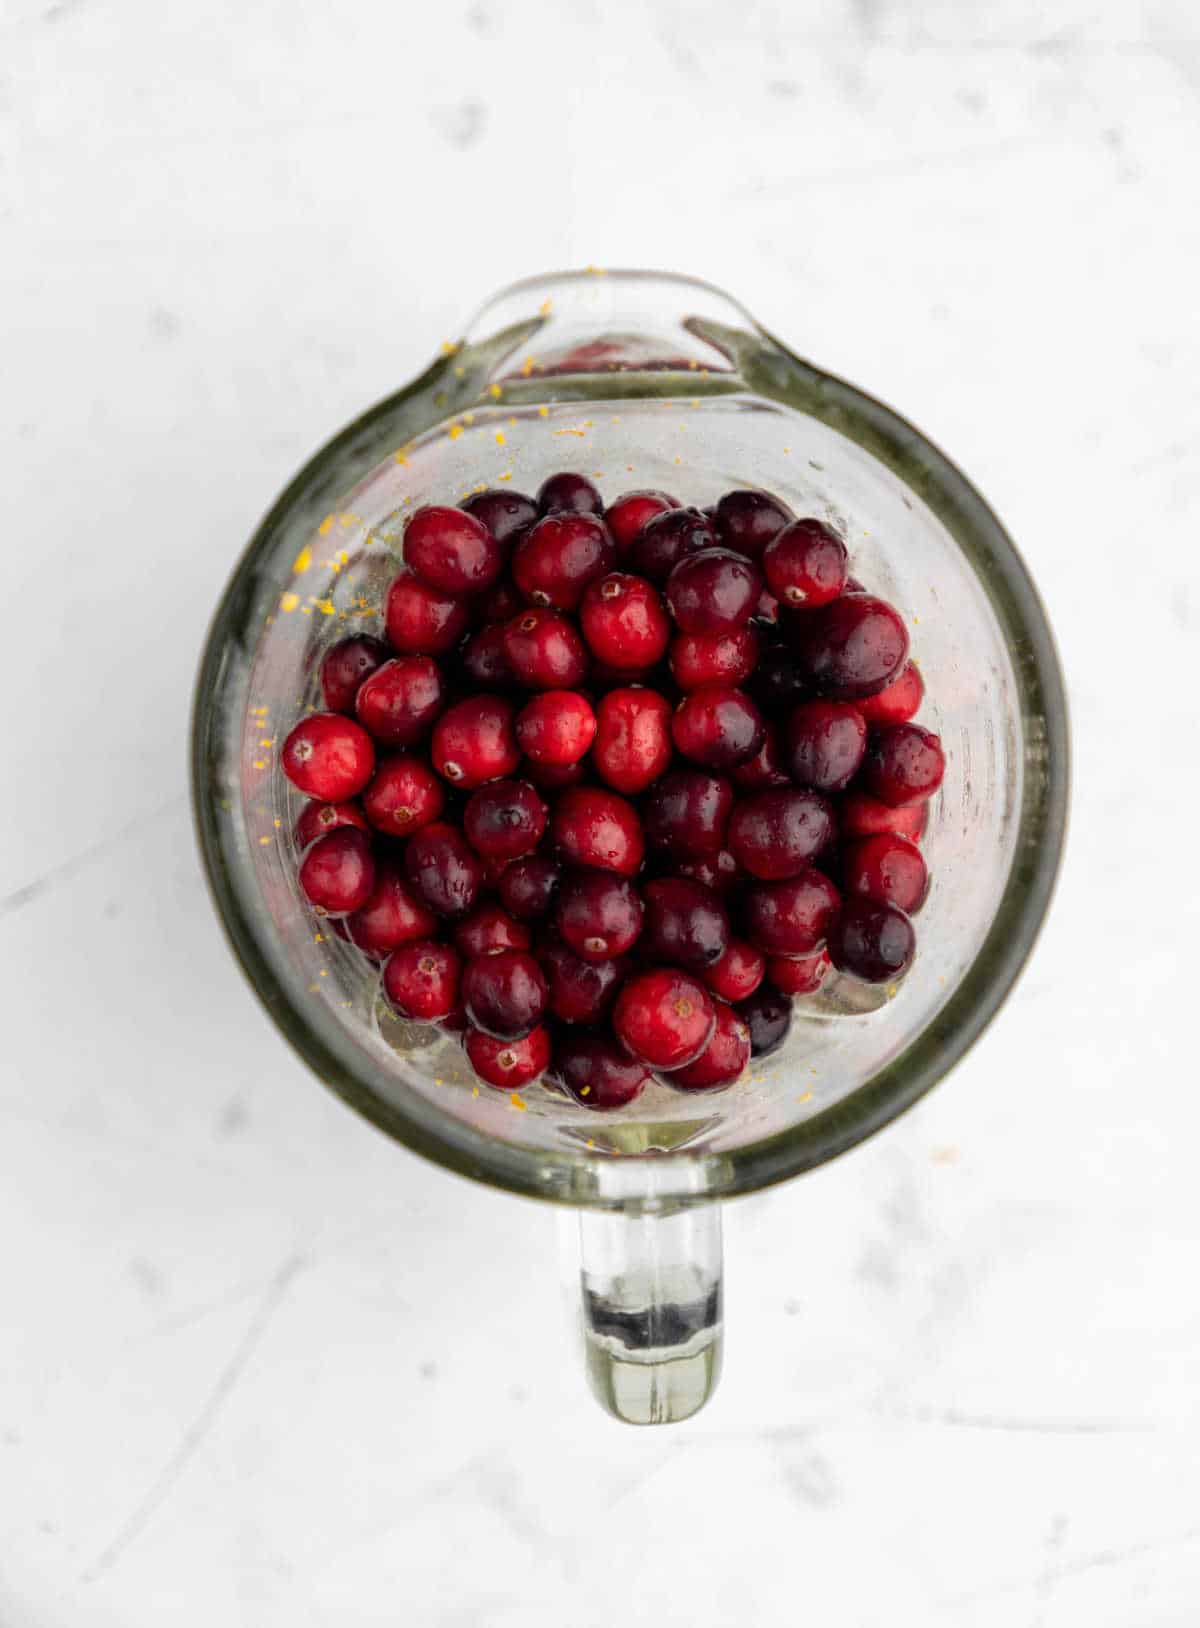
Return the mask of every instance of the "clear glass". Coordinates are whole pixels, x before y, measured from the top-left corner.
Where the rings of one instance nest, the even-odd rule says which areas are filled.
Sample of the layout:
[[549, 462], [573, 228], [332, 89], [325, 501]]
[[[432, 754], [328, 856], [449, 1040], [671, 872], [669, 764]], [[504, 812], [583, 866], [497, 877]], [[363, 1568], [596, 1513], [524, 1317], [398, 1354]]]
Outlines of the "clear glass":
[[[1067, 807], [1068, 739], [1062, 679], [1043, 609], [1014, 547], [980, 496], [934, 446], [885, 406], [791, 354], [724, 293], [691, 279], [635, 271], [541, 277], [504, 290], [418, 380], [369, 412], [315, 455], [277, 502], [239, 563], [215, 617], [197, 681], [192, 782], [201, 852], [232, 947], [281, 1030], [325, 1082], [390, 1135], [452, 1169], [514, 1191], [620, 1214], [584, 1233], [584, 1305], [592, 1386], [614, 1413], [642, 1422], [692, 1413], [715, 1382], [720, 1350], [719, 1229], [682, 1220], [694, 1206], [758, 1188], [826, 1161], [887, 1123], [937, 1081], [977, 1037], [1016, 979], [1047, 908], [1059, 860]], [[323, 650], [351, 629], [378, 630], [380, 598], [398, 563], [404, 516], [422, 501], [456, 501], [483, 483], [529, 491], [562, 466], [592, 474], [607, 492], [658, 485], [702, 505], [732, 486], [766, 486], [803, 512], [832, 520], [850, 544], [853, 571], [908, 615], [928, 695], [922, 716], [945, 740], [948, 770], [924, 840], [934, 883], [919, 920], [918, 959], [901, 985], [876, 989], [840, 978], [798, 1009], [789, 1043], [727, 1092], [691, 1096], [655, 1084], [618, 1116], [594, 1114], [539, 1084], [511, 1097], [477, 1085], [455, 1042], [390, 1015], [358, 956], [330, 932], [317, 932], [298, 892], [292, 830], [299, 800], [277, 768], [278, 745], [302, 705], [317, 704], [316, 670]], [[616, 1332], [637, 1328], [636, 1303], [656, 1335], [675, 1329], [682, 1352], [643, 1342], [630, 1359]], [[702, 1336], [704, 1384], [656, 1382], [645, 1370], [694, 1357]]]

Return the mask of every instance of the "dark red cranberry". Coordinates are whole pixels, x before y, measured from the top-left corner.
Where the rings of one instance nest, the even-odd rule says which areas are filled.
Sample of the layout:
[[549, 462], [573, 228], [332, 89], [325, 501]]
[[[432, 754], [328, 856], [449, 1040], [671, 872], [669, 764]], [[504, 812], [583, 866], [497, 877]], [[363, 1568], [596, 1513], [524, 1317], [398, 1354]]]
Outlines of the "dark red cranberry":
[[523, 774], [538, 790], [548, 795], [585, 782], [589, 779], [587, 759], [582, 759], [572, 764], [558, 765], [542, 763], [527, 758], [522, 767]]
[[468, 640], [461, 652], [461, 659], [466, 672], [476, 685], [490, 690], [512, 686], [514, 677], [505, 649], [505, 626], [498, 622], [486, 622]]
[[683, 559], [672, 571], [667, 583], [666, 596], [677, 626], [685, 633], [702, 634], [733, 633], [745, 626], [754, 612], [762, 587], [762, 581], [757, 568], [741, 555], [730, 550], [717, 548]]
[[807, 956], [795, 957], [771, 957], [767, 962], [766, 975], [774, 988], [784, 995], [793, 997], [815, 993], [821, 986], [831, 965], [828, 953], [824, 948]]
[[403, 543], [404, 560], [409, 569], [432, 588], [453, 595], [482, 591], [496, 581], [505, 566], [505, 551], [482, 521], [460, 509], [445, 506], [431, 505], [416, 509], [406, 522]]
[[637, 940], [643, 926], [643, 902], [636, 889], [628, 879], [608, 871], [587, 870], [571, 874], [560, 888], [555, 915], [555, 926], [568, 948], [585, 961], [604, 961], [625, 954]]
[[367, 818], [375, 828], [390, 835], [406, 837], [440, 818], [445, 804], [444, 787], [423, 759], [414, 754], [400, 754], [383, 758], [364, 795], [364, 807]]
[[475, 1029], [468, 1030], [465, 1039], [465, 1050], [472, 1067], [481, 1080], [494, 1088], [513, 1091], [531, 1082], [547, 1068], [551, 1059], [550, 1033], [540, 1024], [522, 1039], [503, 1041]]
[[773, 724], [767, 723], [764, 729], [763, 742], [756, 754], [732, 769], [732, 779], [739, 790], [756, 791], [789, 786], [791, 781], [783, 763], [783, 749], [778, 730]]
[[641, 822], [633, 805], [620, 796], [603, 788], [578, 786], [561, 793], [554, 807], [551, 823], [552, 838], [561, 857], [571, 864], [632, 876], [640, 868], [644, 852], [644, 839]]
[[805, 518], [793, 522], [776, 535], [763, 550], [761, 561], [768, 587], [780, 602], [810, 609], [823, 605], [838, 597], [844, 589], [848, 572], [848, 559], [845, 545], [838, 536], [817, 519]]
[[546, 1077], [560, 1086], [583, 1107], [604, 1110], [625, 1106], [640, 1095], [650, 1077], [644, 1065], [632, 1059], [611, 1039], [603, 1034], [582, 1032], [558, 1036], [554, 1045], [554, 1059]]
[[506, 949], [528, 950], [532, 943], [532, 933], [529, 927], [515, 919], [495, 904], [484, 904], [456, 926], [454, 932], [454, 945], [465, 960], [493, 954]]
[[481, 601], [481, 616], [485, 623], [506, 623], [519, 613], [525, 604], [523, 597], [511, 579], [504, 577]]
[[342, 827], [320, 838], [307, 850], [299, 869], [299, 886], [318, 914], [335, 916], [346, 915], [363, 907], [369, 899], [375, 884], [376, 870], [369, 837], [357, 829]]
[[945, 760], [940, 738], [936, 734], [910, 722], [885, 727], [874, 733], [863, 767], [861, 783], [867, 794], [893, 807], [925, 801], [938, 789], [943, 779]]
[[785, 713], [801, 701], [811, 697], [812, 691], [794, 654], [785, 646], [775, 645], [763, 651], [756, 668], [746, 687], [768, 716], [775, 717]]
[[729, 894], [738, 883], [746, 881], [747, 877], [729, 851], [722, 849], [703, 858], [672, 859], [671, 863], [674, 874], [700, 883], [722, 896]]
[[538, 956], [549, 985], [548, 1011], [555, 1017], [565, 1023], [599, 1024], [606, 1018], [618, 990], [628, 973], [630, 962], [624, 957], [592, 962], [577, 955], [565, 944], [554, 937], [539, 947]]
[[743, 691], [720, 685], [707, 685], [690, 692], [678, 706], [672, 718], [672, 738], [679, 753], [694, 762], [715, 769], [730, 768], [754, 756], [762, 744], [765, 734], [764, 720], [755, 704]]
[[751, 1056], [751, 1031], [745, 1019], [732, 1007], [722, 1000], [715, 1000], [715, 1029], [705, 1049], [692, 1063], [671, 1073], [668, 1082], [673, 1087], [688, 1090], [720, 1089], [733, 1084], [744, 1072]]
[[739, 1001], [748, 998], [759, 986], [765, 974], [766, 960], [762, 953], [743, 940], [731, 939], [722, 957], [702, 973], [703, 980], [711, 991], [725, 1001]]
[[540, 487], [537, 496], [538, 509], [543, 516], [555, 513], [600, 514], [604, 507], [601, 495], [592, 482], [583, 475], [572, 472], [559, 472], [548, 478]]
[[915, 931], [907, 916], [893, 904], [865, 898], [851, 897], [844, 900], [830, 930], [828, 947], [831, 960], [838, 969], [872, 983], [886, 982], [900, 977], [912, 962], [916, 945]]
[[788, 1035], [792, 1017], [792, 1001], [764, 982], [749, 998], [738, 1003], [737, 1009], [750, 1031], [752, 1057], [767, 1056], [779, 1049]]
[[858, 771], [867, 748], [867, 727], [858, 708], [846, 702], [820, 700], [801, 703], [793, 709], [787, 723], [785, 737], [785, 757], [792, 777], [797, 784], [828, 793], [843, 790]]
[[317, 712], [301, 720], [287, 736], [280, 759], [283, 770], [288, 779], [308, 796], [324, 802], [337, 803], [351, 799], [361, 792], [371, 777], [375, 761], [374, 747], [368, 734], [358, 723], [338, 714]]
[[431, 751], [433, 766], [443, 777], [462, 789], [471, 789], [491, 780], [511, 775], [521, 761], [514, 728], [515, 707], [512, 702], [496, 695], [480, 695], [458, 702], [442, 714], [434, 726]]
[[462, 508], [482, 523], [499, 544], [506, 545], [538, 519], [538, 509], [534, 501], [524, 494], [506, 489], [493, 488], [474, 494], [462, 503]]
[[717, 540], [710, 521], [698, 509], [686, 507], [665, 512], [648, 521], [625, 553], [624, 562], [629, 569], [655, 583], [665, 583], [672, 571], [682, 560], [702, 550], [715, 548]]
[[325, 707], [331, 712], [352, 713], [359, 686], [387, 659], [387, 647], [380, 639], [360, 634], [343, 639], [327, 652], [321, 663], [320, 678]]
[[440, 916], [455, 918], [465, 916], [473, 909], [484, 880], [483, 864], [458, 827], [439, 821], [419, 831], [408, 841], [404, 853], [404, 875], [423, 903]]
[[761, 556], [766, 546], [793, 518], [792, 513], [782, 501], [764, 492], [750, 489], [727, 492], [716, 505], [714, 523], [722, 545], [755, 560]]
[[441, 654], [454, 648], [467, 630], [470, 614], [467, 602], [462, 598], [434, 589], [410, 572], [401, 572], [393, 581], [388, 591], [385, 608], [385, 622], [388, 641], [400, 654]]
[[909, 838], [893, 833], [885, 833], [861, 839], [847, 846], [842, 857], [843, 886], [846, 893], [891, 903], [910, 915], [919, 909], [926, 895], [928, 884], [927, 868], [919, 848]]
[[656, 1071], [672, 1071], [693, 1062], [707, 1046], [715, 1027], [715, 1007], [712, 997], [694, 977], [676, 968], [655, 968], [627, 980], [617, 998], [613, 1018], [614, 1031], [629, 1054]]
[[616, 556], [615, 546], [602, 521], [591, 513], [557, 513], [542, 519], [518, 541], [512, 556], [512, 575], [522, 593], [532, 602], [574, 612], [578, 606], [589, 583], [612, 569]]
[[396, 747], [412, 746], [427, 734], [444, 704], [444, 689], [438, 665], [426, 655], [394, 658], [380, 666], [360, 687], [355, 705], [358, 720], [380, 744]]
[[717, 894], [700, 883], [682, 877], [670, 877], [647, 882], [642, 890], [645, 909], [641, 948], [653, 960], [661, 960], [696, 971], [703, 971], [719, 961], [728, 947], [730, 936], [728, 915]]
[[561, 869], [555, 861], [546, 855], [533, 854], [508, 864], [500, 877], [497, 885], [502, 905], [514, 916], [523, 921], [539, 919], [550, 911], [561, 877]]
[[703, 858], [715, 855], [724, 845], [725, 834], [733, 804], [733, 792], [729, 781], [696, 770], [680, 769], [662, 776], [650, 789], [645, 806], [645, 830], [650, 842], [676, 859]]
[[473, 793], [466, 806], [463, 817], [464, 830], [473, 848], [486, 859], [504, 861], [516, 859], [532, 852], [540, 840], [546, 827], [546, 808], [534, 788], [525, 782], [517, 780], [502, 780], [489, 783]]
[[835, 838], [836, 824], [832, 805], [822, 796], [812, 791], [778, 788], [738, 801], [731, 817], [726, 840], [739, 865], [757, 879], [768, 881], [785, 880], [800, 874]]
[[368, 829], [368, 823], [358, 803], [349, 801], [331, 804], [315, 800], [307, 802], [295, 825], [295, 841], [302, 850], [320, 837], [340, 827], [353, 827], [364, 831]]
[[433, 1022], [449, 1017], [458, 1003], [461, 966], [459, 955], [450, 946], [428, 940], [418, 940], [401, 945], [387, 960], [383, 974], [383, 988], [387, 999], [399, 1015], [413, 1021]]
[[509, 949], [474, 959], [467, 964], [462, 979], [462, 999], [468, 1018], [478, 1029], [499, 1039], [516, 1039], [528, 1034], [540, 1020], [546, 1008], [548, 988], [545, 976], [536, 958], [529, 951]]
[[814, 611], [806, 612], [793, 628], [794, 648], [803, 670], [821, 692], [841, 699], [856, 699], [880, 692], [899, 674], [908, 656], [908, 634], [901, 616], [891, 605], [869, 594], [845, 595]]
[[839, 903], [839, 894], [832, 882], [819, 870], [811, 867], [791, 879], [768, 883], [757, 883], [747, 889], [742, 902], [743, 918], [746, 935], [753, 944], [767, 955], [797, 956], [811, 953], [823, 944]]
[[673, 755], [670, 730], [671, 707], [666, 698], [649, 688], [623, 687], [608, 691], [599, 703], [592, 759], [597, 773], [613, 788], [626, 795], [634, 795], [644, 790], [665, 771]]
[[377, 866], [375, 885], [365, 904], [348, 917], [346, 923], [350, 939], [371, 958], [382, 960], [403, 943], [432, 936], [438, 929], [437, 919], [415, 896], [405, 883], [395, 861], [386, 860]]
[[511, 670], [521, 684], [532, 689], [571, 689], [580, 683], [588, 669], [588, 656], [583, 640], [574, 625], [556, 612], [543, 608], [530, 607], [524, 610], [504, 626], [504, 648]]
[[620, 672], [653, 667], [664, 655], [671, 637], [671, 624], [659, 593], [646, 579], [620, 572], [612, 572], [591, 582], [582, 597], [580, 619], [585, 640], [595, 656], [609, 667]]
[[436, 1027], [444, 1033], [463, 1036], [470, 1026], [465, 1011], [460, 999], [448, 1015], [436, 1021]]
[[631, 547], [645, 525], [657, 515], [678, 507], [677, 500], [658, 490], [640, 490], [623, 494], [614, 501], [604, 513], [605, 521], [617, 547], [619, 553], [623, 554]]
[[577, 763], [591, 747], [597, 728], [596, 716], [587, 700], [576, 692], [565, 690], [550, 690], [535, 696], [523, 707], [516, 719], [516, 733], [518, 744], [526, 756], [539, 764], [562, 767]]
[[891, 831], [918, 841], [923, 833], [927, 819], [928, 809], [925, 803], [893, 807], [857, 791], [848, 793], [838, 801], [837, 810], [840, 828], [844, 837], [863, 837]]
[[919, 709], [925, 695], [925, 686], [919, 670], [913, 661], [909, 661], [894, 680], [875, 695], [861, 699], [858, 704], [860, 712], [872, 728], [909, 721]]
[[759, 636], [751, 626], [728, 634], [678, 634], [670, 645], [670, 664], [672, 675], [679, 688], [686, 691], [710, 684], [740, 685], [755, 669], [759, 652]]

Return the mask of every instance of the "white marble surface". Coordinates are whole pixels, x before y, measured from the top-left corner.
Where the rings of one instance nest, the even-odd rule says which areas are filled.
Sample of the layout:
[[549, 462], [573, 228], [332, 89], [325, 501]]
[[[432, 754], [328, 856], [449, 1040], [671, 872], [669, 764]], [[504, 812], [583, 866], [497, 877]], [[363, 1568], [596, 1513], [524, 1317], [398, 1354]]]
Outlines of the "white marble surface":
[[[3, 796], [0, 800], [0, 1622], [7, 1628], [140, 1628], [163, 1624], [592, 1628], [610, 1624], [1182, 1628], [1200, 1615], [1200, 1101], [1191, 1021], [1199, 931], [1195, 683], [1200, 622], [1199, 17], [1189, 0], [828, 0], [827, 4], [541, 3], [164, 5], [148, 0], [0, 0], [0, 461], [4, 483]], [[389, 1145], [300, 1071], [228, 959], [199, 876], [184, 797], [187, 700], [204, 625], [235, 554], [266, 503], [315, 443], [412, 372], [488, 291], [516, 274], [582, 262], [676, 265], [724, 283], [786, 339], [905, 410], [969, 470], [1012, 527], [1050, 603], [1072, 688], [1078, 769], [1071, 848], [1054, 915], [1022, 986], [985, 1042], [916, 1113], [831, 1169], [728, 1210], [730, 1355], [718, 1400], [689, 1427], [636, 1434], [608, 1422], [586, 1396], [565, 1337], [554, 1214], [449, 1177]]]

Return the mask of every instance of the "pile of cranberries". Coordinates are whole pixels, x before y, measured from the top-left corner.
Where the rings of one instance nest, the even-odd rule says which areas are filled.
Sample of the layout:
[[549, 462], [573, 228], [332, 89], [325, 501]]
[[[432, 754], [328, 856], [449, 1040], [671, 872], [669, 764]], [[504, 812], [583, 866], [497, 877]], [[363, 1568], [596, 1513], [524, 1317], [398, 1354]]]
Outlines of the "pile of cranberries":
[[536, 497], [485, 489], [458, 507], [424, 506], [406, 523], [403, 568], [386, 593], [386, 639], [350, 636], [326, 652], [320, 675], [326, 711], [307, 714], [286, 737], [283, 772], [308, 799], [296, 823], [300, 886], [313, 908], [382, 969], [383, 992], [397, 1014], [461, 1034], [472, 1068], [487, 1085], [512, 1090], [543, 1074], [584, 1106], [611, 1110], [635, 1099], [653, 1073], [683, 1091], [726, 1086], [786, 1036], [793, 998], [816, 992], [830, 966], [873, 983], [898, 979], [910, 965], [928, 873], [917, 842], [945, 765], [939, 737], [911, 721], [924, 695], [901, 614], [849, 577], [846, 546], [830, 528], [758, 490], [731, 491], [709, 510], [683, 506], [660, 490], [625, 493], [607, 508], [592, 482], [566, 471], [547, 479]]

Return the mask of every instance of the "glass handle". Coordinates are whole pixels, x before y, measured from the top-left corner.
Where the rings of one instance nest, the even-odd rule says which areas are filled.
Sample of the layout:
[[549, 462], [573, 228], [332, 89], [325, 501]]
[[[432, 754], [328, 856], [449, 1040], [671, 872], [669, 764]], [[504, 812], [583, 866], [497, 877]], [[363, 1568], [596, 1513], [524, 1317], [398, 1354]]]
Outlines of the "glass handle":
[[635, 1425], [679, 1422], [698, 1412], [715, 1389], [720, 1371], [723, 1339], [721, 1219], [717, 1204], [581, 1212], [580, 1218], [582, 1320], [588, 1381], [600, 1404], [616, 1418]]

